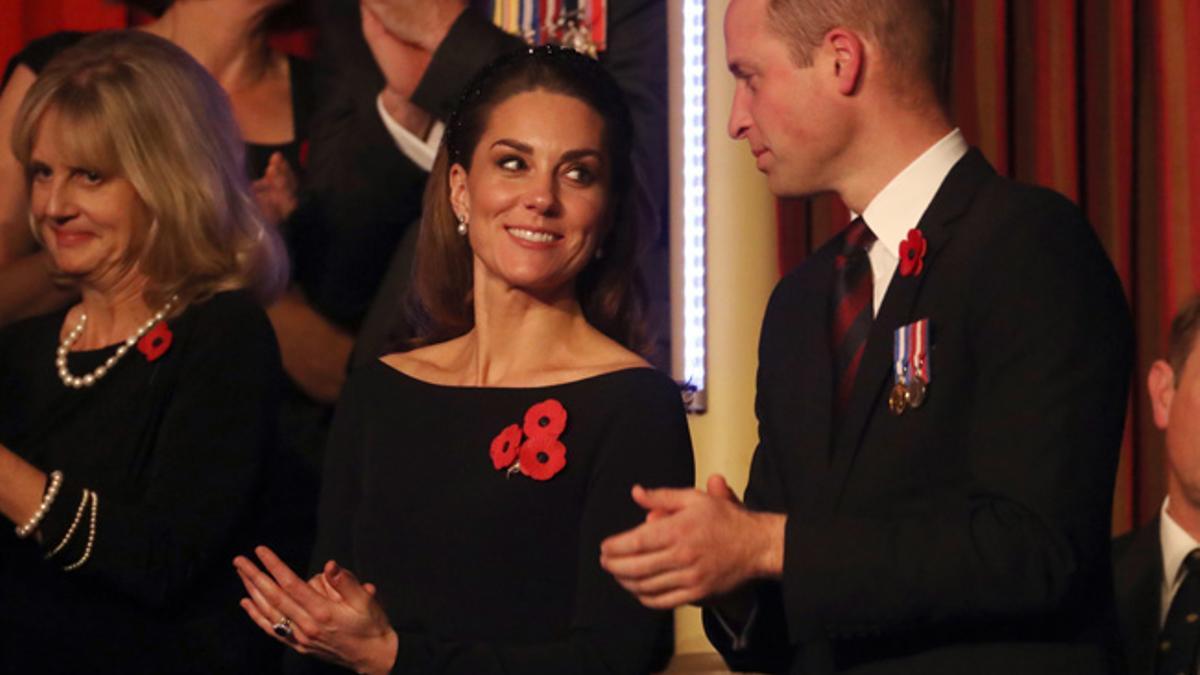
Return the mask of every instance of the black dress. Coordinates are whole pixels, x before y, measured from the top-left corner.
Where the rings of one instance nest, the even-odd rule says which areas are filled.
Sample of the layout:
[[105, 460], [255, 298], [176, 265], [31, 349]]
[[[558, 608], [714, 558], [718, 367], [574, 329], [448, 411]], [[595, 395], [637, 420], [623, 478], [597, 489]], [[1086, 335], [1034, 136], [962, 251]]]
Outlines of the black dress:
[[[672, 614], [645, 609], [598, 565], [601, 540], [643, 522], [645, 513], [630, 499], [631, 486], [690, 486], [694, 483], [691, 446], [678, 388], [667, 376], [648, 368], [623, 370], [561, 385], [531, 388], [484, 388], [441, 386], [416, 380], [378, 361], [353, 373], [336, 413], [328, 451], [314, 569], [331, 558], [378, 586], [378, 596], [400, 638], [395, 673], [643, 673], [664, 666], [672, 647]], [[497, 435], [512, 424], [521, 427], [529, 407], [550, 399], [558, 400], [566, 414], [566, 427], [557, 438], [565, 447], [565, 466], [545, 481], [495, 467], [490, 450]]]
[[[230, 561], [257, 542], [265, 472], [272, 464], [280, 365], [272, 329], [262, 310], [246, 292], [228, 292], [191, 307], [167, 324], [174, 337], [164, 354], [152, 361], [135, 347], [92, 387], [76, 390], [63, 386], [53, 365], [65, 310], [15, 324], [0, 332], [0, 443], [47, 473], [59, 469], [64, 475], [63, 487], [40, 528], [42, 544], [16, 538], [11, 527], [0, 527], [0, 673], [262, 673], [263, 649], [272, 647], [236, 606], [243, 593]], [[87, 563], [72, 573], [61, 569], [83, 555], [87, 527], [76, 533], [65, 550], [48, 561], [42, 557], [64, 538], [86, 487], [99, 495], [94, 549]], [[92, 371], [116, 350], [111, 348], [70, 353], [69, 369], [77, 375]]]

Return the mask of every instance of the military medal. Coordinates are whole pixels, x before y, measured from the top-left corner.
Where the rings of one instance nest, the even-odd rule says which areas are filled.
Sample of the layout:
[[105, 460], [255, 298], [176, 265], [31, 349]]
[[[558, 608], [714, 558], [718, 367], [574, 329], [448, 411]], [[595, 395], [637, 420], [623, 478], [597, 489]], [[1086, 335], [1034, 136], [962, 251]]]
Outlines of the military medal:
[[889, 410], [896, 415], [901, 415], [906, 411], [909, 405], [909, 400], [907, 368], [908, 361], [905, 341], [907, 337], [903, 327], [894, 331], [893, 355], [894, 373], [894, 384], [891, 390], [888, 401]]
[[891, 391], [888, 401], [889, 409], [893, 414], [900, 415], [907, 409], [908, 405], [907, 401], [908, 397], [908, 392], [902, 382], [897, 382]]
[[894, 384], [888, 399], [888, 407], [893, 414], [900, 415], [910, 409], [920, 408], [927, 398], [931, 375], [930, 362], [928, 354], [929, 334], [929, 322], [927, 318], [895, 329], [893, 350]]
[[533, 47], [550, 43], [575, 50], [595, 58], [606, 49], [607, 0], [475, 0], [475, 4], [499, 27], [509, 33], [519, 36]]

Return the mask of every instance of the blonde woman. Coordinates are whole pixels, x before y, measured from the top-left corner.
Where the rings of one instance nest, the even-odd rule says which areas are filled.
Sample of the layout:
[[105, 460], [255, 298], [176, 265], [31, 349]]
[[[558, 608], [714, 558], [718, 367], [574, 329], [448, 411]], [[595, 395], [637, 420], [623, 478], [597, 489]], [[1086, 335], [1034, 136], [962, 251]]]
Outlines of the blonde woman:
[[0, 531], [0, 672], [226, 673], [259, 671], [252, 641], [229, 616], [237, 593], [225, 569], [229, 556], [253, 535], [273, 433], [279, 363], [274, 337], [260, 303], [275, 297], [286, 280], [286, 260], [278, 235], [262, 220], [244, 175], [237, 126], [218, 83], [180, 48], [147, 33], [94, 35], [66, 52], [39, 76], [15, 117], [13, 147], [27, 178], [31, 230], [53, 261], [54, 274], [79, 292], [80, 301], [65, 310], [19, 323], [0, 332], [0, 512], [16, 529]]

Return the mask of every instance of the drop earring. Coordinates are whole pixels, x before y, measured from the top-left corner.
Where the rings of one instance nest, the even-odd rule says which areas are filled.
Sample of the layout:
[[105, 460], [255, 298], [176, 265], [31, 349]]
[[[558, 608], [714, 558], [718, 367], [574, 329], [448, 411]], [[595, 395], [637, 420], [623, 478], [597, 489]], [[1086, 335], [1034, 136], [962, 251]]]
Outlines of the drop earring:
[[459, 215], [458, 218], [458, 224], [456, 228], [457, 233], [461, 236], [466, 236], [468, 231], [468, 224], [467, 220], [465, 216]]

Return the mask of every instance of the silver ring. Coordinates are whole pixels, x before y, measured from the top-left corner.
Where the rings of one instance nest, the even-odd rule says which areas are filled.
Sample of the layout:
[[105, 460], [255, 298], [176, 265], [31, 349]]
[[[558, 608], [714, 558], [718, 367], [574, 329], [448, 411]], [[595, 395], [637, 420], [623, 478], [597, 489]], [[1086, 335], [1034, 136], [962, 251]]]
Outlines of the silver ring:
[[292, 623], [287, 617], [283, 617], [271, 627], [275, 634], [281, 638], [290, 639], [293, 633]]

